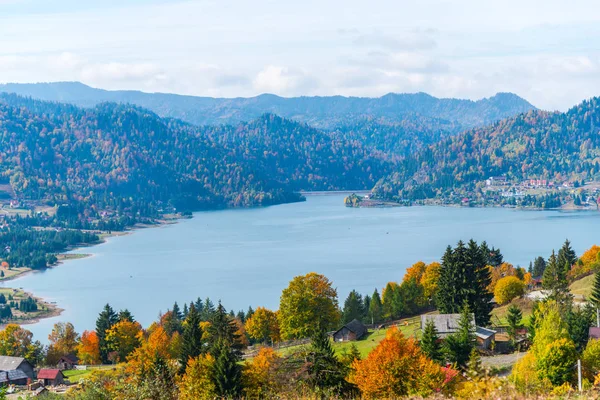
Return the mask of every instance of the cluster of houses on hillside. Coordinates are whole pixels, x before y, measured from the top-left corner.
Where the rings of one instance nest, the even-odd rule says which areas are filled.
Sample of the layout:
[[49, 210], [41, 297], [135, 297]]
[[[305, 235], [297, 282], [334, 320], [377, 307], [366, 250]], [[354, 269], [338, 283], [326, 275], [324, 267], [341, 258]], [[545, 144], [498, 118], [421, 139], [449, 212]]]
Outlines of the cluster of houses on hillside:
[[56, 368], [48, 368], [36, 369], [23, 357], [0, 356], [0, 386], [11, 387], [15, 386], [32, 390], [35, 397], [47, 391], [47, 387], [57, 387], [66, 383], [65, 378], [62, 371], [72, 369], [76, 366], [78, 361], [76, 356], [67, 356], [61, 357]]

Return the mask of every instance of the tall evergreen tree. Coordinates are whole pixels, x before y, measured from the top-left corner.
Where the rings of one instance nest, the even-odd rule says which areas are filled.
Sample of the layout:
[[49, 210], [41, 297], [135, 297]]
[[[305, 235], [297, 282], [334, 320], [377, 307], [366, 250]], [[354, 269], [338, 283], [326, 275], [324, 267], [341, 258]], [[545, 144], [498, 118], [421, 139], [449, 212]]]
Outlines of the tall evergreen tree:
[[184, 325], [181, 341], [180, 356], [180, 364], [181, 372], [184, 372], [190, 358], [195, 358], [203, 352], [203, 348], [202, 337], [203, 333], [200, 325], [201, 319], [199, 314], [194, 305], [191, 305], [189, 309], [187, 317], [183, 325]]
[[380, 296], [376, 288], [370, 300], [368, 316], [368, 322], [375, 324], [381, 322], [382, 318], [383, 308]]
[[204, 303], [200, 297], [199, 296], [194, 304], [195, 307], [197, 312], [202, 316], [204, 311]]
[[368, 315], [369, 310], [370, 306], [371, 298], [368, 294], [363, 297], [363, 302], [364, 318], [366, 319]]
[[592, 292], [590, 298], [592, 302], [596, 308], [600, 308], [600, 272], [595, 273], [594, 283], [592, 288]]
[[213, 314], [208, 328], [209, 338], [209, 346], [211, 350], [220, 342], [227, 344], [237, 355], [241, 355], [241, 346], [237, 332], [238, 328], [233, 319], [228, 314], [220, 302], [217, 307], [217, 308]]
[[445, 355], [450, 362], [455, 364], [462, 369], [466, 368], [469, 357], [472, 350], [475, 346], [475, 327], [472, 322], [473, 316], [466, 301], [462, 309], [458, 325], [459, 325], [457, 332], [447, 337], [443, 347]]
[[522, 312], [516, 305], [512, 305], [508, 308], [507, 321], [508, 325], [507, 332], [513, 346], [515, 345], [517, 332], [522, 326], [521, 321], [522, 323]]
[[314, 334], [311, 339], [311, 344], [308, 355], [309, 367], [308, 366], [309, 383], [314, 389], [318, 389], [320, 392], [338, 396], [346, 392], [349, 386], [345, 378], [347, 374], [346, 367], [338, 359], [332, 347], [330, 338], [325, 331], [321, 331]]
[[437, 330], [433, 321], [432, 320], [428, 320], [425, 325], [422, 337], [419, 344], [423, 353], [433, 360], [441, 363], [443, 360], [443, 355], [442, 355], [440, 342]]
[[567, 239], [561, 248], [558, 253], [557, 261], [559, 266], [565, 269], [565, 275], [570, 271], [571, 267], [575, 264], [577, 260], [577, 256], [574, 250], [572, 249], [570, 241]]
[[125, 310], [121, 310], [118, 315], [118, 320], [121, 321], [125, 321], [134, 322], [135, 320], [133, 316], [129, 310], [127, 309], [123, 309]]
[[188, 304], [186, 303], [184, 303], [182, 314], [183, 315], [183, 319], [187, 318], [188, 313], [189, 311]]
[[241, 366], [239, 365], [240, 357], [226, 340], [219, 339], [215, 344], [212, 353], [215, 360], [213, 372], [214, 372], [214, 380], [216, 391], [220, 398], [230, 398], [234, 399], [239, 397], [242, 388], [241, 379]]
[[246, 320], [250, 319], [253, 315], [255, 311], [251, 306], [249, 306], [247, 311], [245, 317]]
[[173, 317], [177, 319], [178, 320], [182, 320], [183, 318], [181, 311], [177, 302], [175, 302], [172, 308], [172, 311]]
[[350, 322], [355, 319], [362, 321], [364, 318], [366, 313], [364, 309], [364, 305], [362, 296], [356, 291], [352, 290], [349, 294], [344, 303], [342, 315], [342, 322], [345, 324]]
[[534, 263], [532, 276], [536, 278], [542, 277], [546, 267], [546, 262], [544, 258], [540, 256], [535, 259]]
[[566, 277], [566, 272], [564, 267], [559, 265], [557, 257], [554, 251], [553, 252], [549, 259], [544, 272], [542, 281], [542, 285], [545, 290], [549, 291], [549, 298], [554, 299], [562, 305], [566, 305], [570, 302], [571, 298]]
[[[493, 308], [492, 300], [494, 296], [488, 289], [492, 281], [491, 272], [487, 265], [483, 252], [474, 240], [471, 239], [468, 245], [468, 256], [470, 268], [474, 269], [475, 279], [471, 291], [471, 295], [469, 299], [469, 304], [475, 316], [476, 324], [480, 326], [488, 326], [491, 318], [491, 312]], [[502, 257], [498, 249], [495, 257]]]
[[215, 311], [214, 303], [207, 297], [204, 303], [203, 309], [201, 315], [203, 321], [210, 321]]
[[100, 314], [96, 322], [96, 334], [98, 338], [99, 344], [100, 353], [100, 357], [103, 363], [109, 363], [108, 354], [110, 350], [107, 343], [106, 338], [106, 333], [112, 326], [118, 322], [118, 316], [109, 304], [106, 304], [103, 310]]
[[445, 314], [457, 313], [459, 310], [458, 306], [464, 302], [462, 295], [462, 289], [464, 281], [455, 257], [454, 251], [449, 245], [443, 255], [440, 270], [440, 275], [438, 281], [438, 289], [436, 299], [436, 303], [440, 313]]

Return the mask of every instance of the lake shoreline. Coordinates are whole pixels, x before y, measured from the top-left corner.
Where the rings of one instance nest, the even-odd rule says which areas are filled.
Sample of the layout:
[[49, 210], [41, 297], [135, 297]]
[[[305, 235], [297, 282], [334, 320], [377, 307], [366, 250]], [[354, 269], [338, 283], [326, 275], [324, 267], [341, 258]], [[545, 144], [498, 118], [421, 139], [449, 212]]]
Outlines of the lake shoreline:
[[[157, 224], [137, 224], [123, 231], [116, 231], [110, 232], [102, 231], [98, 233], [100, 239], [95, 242], [72, 246], [65, 251], [56, 255], [58, 261], [44, 269], [45, 270], [56, 268], [68, 261], [94, 257], [94, 253], [71, 253], [82, 248], [92, 247], [106, 243], [110, 238], [126, 236], [132, 234], [141, 229], [156, 228], [177, 223], [181, 219], [187, 219], [192, 217], [181, 216], [170, 218], [157, 220]], [[4, 329], [9, 324], [27, 325], [36, 324], [42, 320], [60, 316], [65, 310], [59, 307], [56, 303], [47, 301], [46, 299], [36, 296], [32, 293], [23, 291], [23, 294], [34, 299], [39, 304], [43, 306], [45, 310], [39, 314], [33, 317], [20, 320], [11, 320], [4, 323], [0, 324], [0, 329]], [[6, 282], [18, 279], [37, 271], [31, 268], [21, 268], [16, 274], [0, 279], [0, 282]], [[3, 287], [6, 289], [16, 291], [21, 291], [21, 289], [9, 287]]]

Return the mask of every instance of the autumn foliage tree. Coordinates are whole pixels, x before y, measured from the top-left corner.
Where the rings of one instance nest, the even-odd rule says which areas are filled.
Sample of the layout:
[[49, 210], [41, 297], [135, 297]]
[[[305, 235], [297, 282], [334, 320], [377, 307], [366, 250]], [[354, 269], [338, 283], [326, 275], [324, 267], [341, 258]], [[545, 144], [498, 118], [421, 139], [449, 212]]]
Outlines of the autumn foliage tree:
[[386, 334], [386, 338], [382, 340], [374, 350], [363, 360], [358, 360], [354, 362], [350, 381], [357, 385], [364, 397], [368, 399], [428, 396], [436, 391], [444, 389], [446, 374], [440, 366], [424, 355], [414, 339], [405, 337], [397, 328], [390, 328]]
[[282, 339], [306, 338], [322, 330], [330, 330], [337, 326], [340, 319], [340, 312], [338, 307], [337, 292], [332, 286], [331, 281], [324, 276], [313, 272], [303, 276], [296, 276], [283, 291], [281, 296], [278, 316]]
[[245, 322], [245, 329], [249, 336], [261, 343], [272, 342], [278, 342], [280, 338], [279, 321], [278, 323], [277, 313], [259, 306], [249, 319]]
[[55, 324], [51, 332], [48, 337], [49, 343], [46, 358], [46, 363], [50, 365], [54, 365], [59, 361], [60, 357], [67, 355], [76, 354], [77, 348], [79, 341], [79, 336], [75, 330], [74, 326], [70, 323], [59, 322]]
[[244, 393], [247, 398], [268, 398], [271, 391], [275, 390], [276, 382], [274, 370], [279, 363], [280, 359], [279, 355], [270, 347], [262, 347], [257, 354], [251, 361], [246, 363], [242, 372], [242, 377], [244, 389]]
[[99, 348], [99, 341], [95, 331], [84, 331], [81, 336], [80, 342], [77, 347], [77, 355], [81, 363], [85, 365], [96, 365], [101, 363], [100, 353]]
[[521, 280], [514, 276], [508, 276], [500, 279], [495, 286], [494, 295], [499, 305], [507, 304], [515, 298], [522, 296], [525, 292], [525, 283]]
[[194, 358], [190, 358], [179, 386], [179, 400], [208, 400], [218, 398], [214, 381], [214, 359], [212, 355], [208, 354], [203, 354]]
[[28, 330], [22, 328], [16, 324], [8, 324], [4, 330], [0, 331], [0, 355], [19, 357], [23, 357], [35, 366], [41, 359], [42, 353], [42, 347], [39, 341], [33, 341], [33, 334]]
[[128, 320], [121, 320], [114, 325], [107, 331], [106, 340], [108, 347], [111, 351], [116, 353], [116, 361], [120, 362], [124, 362], [127, 358], [140, 344], [140, 335], [142, 328], [138, 322], [132, 322]]

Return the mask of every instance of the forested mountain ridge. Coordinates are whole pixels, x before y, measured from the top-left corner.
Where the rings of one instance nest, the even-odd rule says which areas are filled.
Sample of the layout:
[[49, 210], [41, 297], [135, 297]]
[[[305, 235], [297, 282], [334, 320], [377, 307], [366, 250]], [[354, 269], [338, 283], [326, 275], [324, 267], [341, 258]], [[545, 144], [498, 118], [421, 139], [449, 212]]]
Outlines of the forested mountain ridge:
[[274, 95], [266, 94], [250, 98], [212, 98], [159, 93], [147, 93], [136, 91], [109, 91], [93, 88], [77, 82], [59, 82], [55, 83], [20, 84], [0, 84], [0, 92], [10, 92], [43, 100], [69, 103], [83, 107], [92, 107], [103, 102], [131, 103], [151, 110], [162, 117], [172, 117], [197, 125], [210, 125], [233, 124], [254, 119], [265, 113], [273, 113], [289, 119], [307, 123], [317, 128], [330, 129], [366, 118], [383, 118], [394, 123], [417, 117], [426, 120], [430, 118], [441, 119], [462, 129], [489, 124], [497, 120], [535, 109], [530, 103], [516, 95], [509, 93], [499, 93], [492, 97], [476, 101], [453, 99], [439, 99], [424, 93], [406, 94], [390, 94], [377, 98], [366, 98], [337, 96], [323, 97], [305, 97], [285, 98]]
[[533, 178], [554, 180], [560, 182], [567, 180], [588, 180], [600, 178], [600, 98], [596, 97], [583, 102], [564, 113], [539, 111], [531, 111], [498, 122], [487, 127], [473, 129], [431, 145], [405, 160], [396, 172], [378, 182], [374, 190], [379, 197], [412, 200], [439, 196], [458, 188], [472, 190], [486, 178], [505, 174], [510, 182]]
[[154, 210], [169, 206], [190, 210], [224, 207], [266, 205], [299, 200], [298, 190], [368, 189], [382, 176], [393, 171], [394, 165], [390, 158], [354, 143], [331, 139], [325, 134], [309, 126], [267, 114], [253, 121], [235, 126], [198, 127], [172, 119], [163, 119], [151, 112], [134, 106], [103, 103], [91, 109], [81, 109], [74, 106], [40, 101], [8, 94], [0, 94], [0, 171], [20, 198], [59, 204], [66, 203], [98, 208], [129, 209], [143, 215], [152, 215]]

